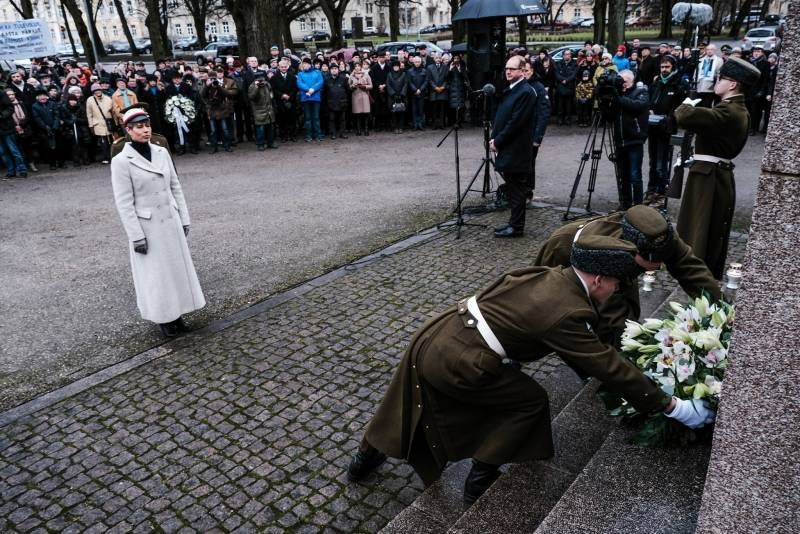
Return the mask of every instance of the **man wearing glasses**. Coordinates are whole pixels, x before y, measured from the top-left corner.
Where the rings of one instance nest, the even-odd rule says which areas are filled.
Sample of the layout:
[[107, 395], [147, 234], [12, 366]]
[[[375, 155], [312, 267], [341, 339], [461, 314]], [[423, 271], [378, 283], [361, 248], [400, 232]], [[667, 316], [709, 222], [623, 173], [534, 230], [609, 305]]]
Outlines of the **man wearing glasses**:
[[502, 94], [500, 103], [497, 110], [489, 144], [491, 150], [496, 153], [495, 167], [506, 183], [510, 213], [509, 224], [495, 228], [494, 236], [500, 238], [520, 237], [524, 235], [526, 204], [527, 181], [530, 174], [533, 147], [531, 141], [535, 124], [534, 118], [536, 97], [533, 88], [525, 81], [523, 69], [526, 65], [526, 60], [520, 56], [513, 56], [506, 61], [505, 76], [509, 86]]
[[746, 144], [750, 120], [743, 95], [759, 80], [760, 71], [748, 62], [732, 56], [722, 67], [713, 92], [722, 100], [717, 106], [709, 108], [694, 107], [700, 100], [686, 99], [675, 111], [678, 126], [696, 132], [694, 161], [689, 172], [678, 219], [677, 230], [681, 238], [691, 246], [695, 255], [703, 259], [715, 278], [721, 279], [726, 259], [729, 235], [735, 202], [735, 188], [732, 159], [738, 155]]

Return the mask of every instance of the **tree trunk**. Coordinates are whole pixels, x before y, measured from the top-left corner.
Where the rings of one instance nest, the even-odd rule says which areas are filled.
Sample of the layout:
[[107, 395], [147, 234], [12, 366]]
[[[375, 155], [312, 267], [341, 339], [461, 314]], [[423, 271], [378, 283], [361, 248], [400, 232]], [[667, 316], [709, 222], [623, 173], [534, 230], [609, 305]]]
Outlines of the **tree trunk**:
[[519, 40], [518, 46], [526, 46], [527, 42], [527, 16], [521, 16], [517, 18], [517, 23], [519, 35], [518, 42]]
[[196, 29], [196, 35], [199, 49], [201, 49], [205, 47], [207, 43], [207, 40], [205, 28], [205, 22], [207, 14], [207, 10], [202, 10], [192, 14], [192, 18]]
[[616, 50], [618, 45], [624, 43], [625, 37], [625, 29], [624, 25], [626, 10], [626, 0], [609, 0], [608, 33], [608, 37], [606, 45], [609, 50]]
[[672, 39], [672, 22], [671, 7], [672, 3], [671, 0], [661, 0], [660, 4], [661, 6], [661, 10], [660, 31], [658, 37], [660, 39]]
[[602, 44], [605, 40], [605, 17], [608, 0], [596, 0], [593, 9], [594, 22], [593, 35], [593, 42]]
[[131, 48], [131, 52], [132, 56], [139, 56], [139, 51], [135, 44], [134, 39], [132, 35], [126, 18], [124, 12], [121, 0], [113, 0], [124, 34]]
[[24, 19], [30, 19], [34, 18], [34, 16], [32, 0], [21, 0], [18, 5], [13, 0], [9, 0], [9, 3], [16, 12]]
[[70, 43], [73, 53], [73, 55], [78, 56], [77, 50], [75, 45], [74, 38], [71, 32], [66, 10], [63, 1], [60, 6], [61, 11], [64, 24], [65, 32]]
[[[282, 42], [281, 35], [284, 30], [282, 19], [282, 0], [225, 0], [236, 25], [240, 56], [253, 56], [261, 58], [269, 57], [269, 50], [272, 44]], [[341, 16], [339, 27], [341, 35]]]
[[400, 0], [389, 0], [388, 4], [389, 14], [390, 41], [398, 41], [400, 34], [400, 17], [399, 8]]
[[91, 40], [89, 36], [89, 31], [84, 21], [82, 11], [78, 6], [76, 0], [62, 0], [62, 6], [69, 12], [77, 31], [84, 49], [89, 66], [93, 69], [98, 60], [94, 53]]
[[151, 42], [153, 56], [156, 58], [168, 57], [170, 51], [167, 44], [167, 40], [164, 36], [164, 29], [160, 11], [161, 7], [159, 0], [144, 0], [147, 11], [147, 15], [145, 19], [145, 23], [148, 29]]
[[343, 15], [349, 0], [334, 0], [320, 0], [319, 6], [325, 14], [328, 20], [331, 34], [331, 48], [336, 49], [343, 47], [342, 26]]
[[739, 9], [738, 15], [735, 18], [731, 26], [731, 29], [729, 33], [729, 37], [738, 38], [744, 19], [748, 16], [751, 9], [752, 4], [753, 0], [742, 0], [742, 3]]

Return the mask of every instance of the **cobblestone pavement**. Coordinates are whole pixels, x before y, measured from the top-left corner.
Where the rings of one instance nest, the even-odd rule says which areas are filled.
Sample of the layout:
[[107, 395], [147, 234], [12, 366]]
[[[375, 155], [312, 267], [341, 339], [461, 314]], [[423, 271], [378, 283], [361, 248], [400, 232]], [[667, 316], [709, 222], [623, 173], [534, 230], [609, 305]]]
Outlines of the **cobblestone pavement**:
[[[0, 430], [0, 532], [376, 532], [419, 495], [423, 485], [406, 463], [391, 460], [361, 484], [347, 483], [343, 471], [412, 333], [427, 317], [480, 287], [505, 270], [528, 265], [543, 238], [561, 224], [560, 212], [550, 209], [529, 210], [528, 239], [494, 241], [490, 230], [467, 228], [459, 241], [448, 231], [420, 244], [367, 265], [218, 333], [189, 336], [186, 344], [168, 355], [9, 424]], [[554, 358], [526, 366], [528, 371], [542, 377], [560, 365]], [[494, 212], [480, 219], [490, 225], [500, 223], [507, 214]], [[734, 242], [734, 258], [743, 255], [742, 240]], [[657, 283], [667, 288], [675, 284], [663, 273]]]

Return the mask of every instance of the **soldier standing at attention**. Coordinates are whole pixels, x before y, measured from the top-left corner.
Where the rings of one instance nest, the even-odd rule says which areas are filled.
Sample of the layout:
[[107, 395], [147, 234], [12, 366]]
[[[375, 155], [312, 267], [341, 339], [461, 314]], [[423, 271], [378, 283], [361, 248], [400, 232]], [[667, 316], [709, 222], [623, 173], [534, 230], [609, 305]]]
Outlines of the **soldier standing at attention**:
[[715, 277], [721, 279], [725, 267], [729, 236], [735, 202], [735, 186], [732, 161], [742, 150], [747, 142], [750, 119], [745, 103], [745, 94], [759, 79], [761, 72], [748, 62], [732, 56], [720, 69], [720, 76], [714, 89], [721, 102], [713, 108], [699, 108], [694, 105], [699, 101], [687, 99], [674, 111], [679, 127], [696, 132], [694, 161], [689, 172], [677, 223], [677, 231], [681, 238], [692, 247], [694, 254], [704, 260]]
[[549, 458], [553, 453], [548, 396], [545, 390], [532, 378], [502, 360], [506, 357], [521, 361], [534, 361], [554, 352], [574, 368], [602, 380], [609, 389], [619, 393], [643, 413], [660, 411], [694, 429], [714, 420], [715, 412], [699, 401], [684, 401], [667, 395], [611, 346], [603, 343], [594, 331], [598, 323], [596, 305], [605, 301], [618, 289], [620, 281], [636, 269], [637, 248], [633, 244], [607, 236], [580, 236], [572, 246], [571, 267], [532, 267], [509, 272], [476, 294], [430, 320], [415, 334], [347, 471], [350, 481], [364, 478], [389, 456], [406, 459], [428, 486], [439, 478], [448, 461], [473, 458], [473, 465], [464, 484], [464, 503], [470, 506], [499, 476], [498, 467], [504, 463]]

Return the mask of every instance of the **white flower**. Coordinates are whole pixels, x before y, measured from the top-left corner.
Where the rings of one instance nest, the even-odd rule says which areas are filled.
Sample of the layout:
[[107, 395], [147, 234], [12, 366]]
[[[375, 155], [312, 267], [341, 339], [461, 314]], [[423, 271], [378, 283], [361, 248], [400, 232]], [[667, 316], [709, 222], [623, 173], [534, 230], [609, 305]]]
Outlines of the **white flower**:
[[680, 304], [676, 302], [670, 302], [669, 305], [672, 310], [676, 315], [679, 313], [684, 311], [684, 307]]
[[710, 350], [716, 348], [721, 348], [722, 344], [719, 338], [721, 334], [721, 328], [715, 327], [709, 328], [692, 334], [694, 344], [698, 347], [706, 350]]
[[707, 353], [705, 357], [700, 358], [704, 363], [707, 367], [712, 368], [718, 365], [724, 361], [727, 357], [727, 349], [720, 347], [711, 350]]
[[623, 351], [636, 351], [644, 345], [634, 339], [623, 337], [621, 343], [621, 347]]
[[660, 344], [662, 348], [670, 347], [673, 343], [673, 339], [671, 335], [671, 330], [668, 328], [663, 328], [656, 333], [654, 337]]
[[719, 396], [721, 392], [722, 386], [722, 381], [711, 375], [706, 375], [704, 383], [709, 388], [711, 395]]
[[626, 320], [626, 326], [623, 335], [625, 337], [631, 338], [635, 338], [648, 332], [638, 323], [630, 320]]
[[676, 373], [678, 382], [685, 382], [688, 378], [694, 374], [695, 370], [695, 366], [694, 359], [690, 357], [691, 358], [685, 359], [680, 359], [677, 366]]
[[694, 302], [694, 307], [693, 307], [701, 318], [706, 316], [710, 314], [709, 307], [710, 305], [708, 300], [703, 294], [703, 296], [696, 298]]
[[652, 332], [655, 332], [659, 330], [663, 327], [664, 321], [658, 319], [652, 318], [647, 318], [642, 325], [642, 327]]

